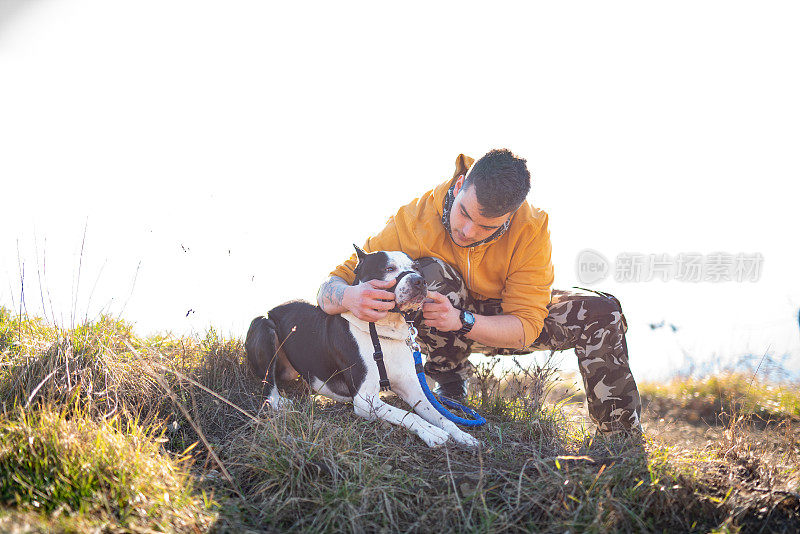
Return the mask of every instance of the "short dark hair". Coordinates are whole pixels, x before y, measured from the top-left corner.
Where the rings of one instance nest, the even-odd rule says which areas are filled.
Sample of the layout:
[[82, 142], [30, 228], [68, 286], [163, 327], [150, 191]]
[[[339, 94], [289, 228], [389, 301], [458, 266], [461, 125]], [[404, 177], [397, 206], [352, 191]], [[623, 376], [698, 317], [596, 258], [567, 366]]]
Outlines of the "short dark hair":
[[486, 217], [495, 218], [514, 211], [523, 203], [530, 190], [530, 173], [527, 168], [525, 159], [517, 157], [507, 149], [493, 149], [478, 160], [474, 164], [468, 172], [462, 187], [465, 191], [470, 186], [475, 186], [477, 199], [481, 207], [481, 214]]

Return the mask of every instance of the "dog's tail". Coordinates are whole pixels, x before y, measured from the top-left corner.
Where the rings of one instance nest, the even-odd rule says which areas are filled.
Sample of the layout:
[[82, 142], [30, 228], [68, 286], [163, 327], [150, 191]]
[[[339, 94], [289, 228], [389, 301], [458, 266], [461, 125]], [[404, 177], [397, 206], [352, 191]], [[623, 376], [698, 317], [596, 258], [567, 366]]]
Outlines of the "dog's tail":
[[261, 380], [267, 380], [272, 386], [274, 383], [274, 373], [277, 348], [277, 331], [275, 323], [267, 317], [259, 316], [252, 320], [246, 338], [245, 347], [248, 364], [255, 375]]

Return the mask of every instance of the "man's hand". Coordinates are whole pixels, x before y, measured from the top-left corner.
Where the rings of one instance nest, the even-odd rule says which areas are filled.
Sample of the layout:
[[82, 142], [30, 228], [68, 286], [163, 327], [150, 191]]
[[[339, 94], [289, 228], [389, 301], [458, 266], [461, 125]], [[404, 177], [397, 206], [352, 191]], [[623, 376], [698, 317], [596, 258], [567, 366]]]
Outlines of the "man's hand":
[[379, 321], [387, 316], [388, 311], [395, 307], [395, 294], [385, 290], [393, 286], [397, 280], [384, 281], [372, 280], [353, 286], [347, 286], [342, 299], [342, 305], [354, 314], [357, 318], [369, 322]]
[[460, 318], [460, 310], [454, 307], [446, 296], [434, 291], [429, 291], [427, 295], [428, 299], [423, 305], [423, 315], [425, 324], [438, 330], [444, 332], [459, 330], [462, 325]]

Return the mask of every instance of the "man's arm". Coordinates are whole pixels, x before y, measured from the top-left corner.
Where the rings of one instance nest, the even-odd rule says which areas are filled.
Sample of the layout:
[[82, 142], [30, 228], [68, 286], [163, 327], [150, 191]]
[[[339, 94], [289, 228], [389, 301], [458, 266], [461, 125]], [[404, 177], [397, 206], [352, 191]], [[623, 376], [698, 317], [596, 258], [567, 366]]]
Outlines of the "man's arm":
[[[466, 336], [484, 345], [492, 347], [520, 349], [524, 348], [524, 329], [520, 319], [512, 315], [500, 315], [490, 316], [474, 314], [475, 324]], [[423, 309], [423, 315], [426, 325], [444, 332], [461, 329], [460, 310], [452, 306], [448, 298], [437, 292], [429, 292], [428, 296], [431, 301], [424, 304]]]
[[370, 322], [378, 321], [386, 317], [388, 310], [394, 309], [394, 293], [384, 290], [393, 287], [395, 280], [388, 281], [372, 280], [353, 286], [349, 285], [345, 280], [337, 276], [332, 276], [322, 284], [318, 292], [317, 301], [321, 309], [330, 315], [340, 314], [350, 310], [359, 319]]
[[320, 308], [328, 314], [333, 315], [342, 313], [349, 310], [342, 304], [346, 288], [349, 287], [345, 280], [337, 276], [332, 276], [320, 286], [317, 296], [317, 302]]
[[545, 318], [548, 314], [548, 306], [551, 300], [551, 290], [554, 279], [554, 268], [551, 260], [552, 250], [547, 214], [543, 212], [541, 216], [543, 220], [538, 232], [530, 233], [530, 240], [519, 247], [510, 260], [509, 271], [501, 297], [503, 314], [517, 317], [522, 324], [525, 346], [531, 345], [542, 331]]
[[[473, 314], [475, 318], [475, 323], [472, 329], [465, 336], [489, 347], [521, 349], [525, 348], [524, 341], [524, 331], [522, 323], [518, 317], [511, 315], [503, 315], [489, 316]], [[459, 328], [461, 327], [460, 318], [459, 320]]]

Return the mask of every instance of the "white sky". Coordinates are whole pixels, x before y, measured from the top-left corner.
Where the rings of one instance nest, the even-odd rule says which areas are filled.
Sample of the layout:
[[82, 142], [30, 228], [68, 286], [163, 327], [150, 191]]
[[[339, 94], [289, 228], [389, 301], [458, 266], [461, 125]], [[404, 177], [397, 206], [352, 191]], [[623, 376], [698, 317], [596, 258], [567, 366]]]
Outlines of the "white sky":
[[[682, 348], [698, 360], [736, 358], [743, 352], [790, 354], [789, 367], [800, 370], [797, 202], [800, 167], [800, 5], [793, 2], [635, 2], [483, 3], [265, 2], [0, 0], [0, 304], [19, 306], [21, 265], [28, 312], [41, 315], [42, 304], [66, 325], [74, 315], [95, 317], [103, 308], [135, 322], [139, 331], [203, 332], [211, 323], [223, 333], [243, 336], [252, 317], [291, 297], [313, 299], [319, 282], [398, 207], [449, 177], [459, 151], [475, 156], [502, 145], [527, 158], [534, 180], [530, 201], [550, 214], [557, 288], [578, 285], [574, 259], [588, 247], [612, 259], [619, 253], [760, 252], [765, 258], [759, 283], [607, 282], [594, 286], [618, 295], [628, 320], [631, 363], [637, 377], [655, 377], [682, 366]], [[663, 319], [682, 327], [676, 334], [646, 327]]]

